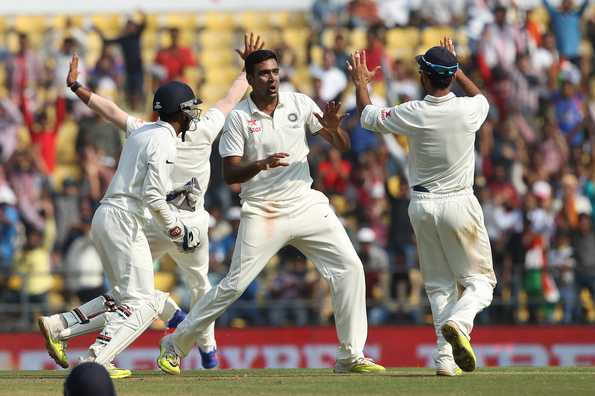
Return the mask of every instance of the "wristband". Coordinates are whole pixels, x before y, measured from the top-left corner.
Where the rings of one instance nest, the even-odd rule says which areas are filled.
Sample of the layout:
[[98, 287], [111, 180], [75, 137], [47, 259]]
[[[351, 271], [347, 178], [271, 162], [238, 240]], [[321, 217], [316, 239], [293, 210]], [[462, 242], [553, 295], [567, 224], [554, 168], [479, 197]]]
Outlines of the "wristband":
[[74, 81], [70, 86], [71, 91], [75, 93], [82, 85], [77, 81]]

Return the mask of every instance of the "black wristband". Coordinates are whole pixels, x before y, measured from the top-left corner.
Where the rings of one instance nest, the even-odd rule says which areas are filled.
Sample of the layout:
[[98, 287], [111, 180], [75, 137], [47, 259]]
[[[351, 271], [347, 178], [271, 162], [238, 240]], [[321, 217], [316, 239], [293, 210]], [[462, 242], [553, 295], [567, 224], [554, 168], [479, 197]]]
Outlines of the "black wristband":
[[74, 81], [70, 86], [71, 91], [75, 93], [82, 85], [77, 81]]

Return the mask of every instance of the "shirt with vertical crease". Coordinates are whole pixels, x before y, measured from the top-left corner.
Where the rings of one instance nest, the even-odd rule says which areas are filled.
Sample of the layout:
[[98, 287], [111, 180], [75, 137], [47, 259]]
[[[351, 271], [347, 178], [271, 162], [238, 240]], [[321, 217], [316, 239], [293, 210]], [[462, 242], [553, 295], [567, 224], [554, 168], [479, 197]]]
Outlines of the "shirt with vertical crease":
[[361, 123], [363, 127], [380, 133], [402, 134], [407, 136], [410, 149], [408, 161], [408, 167], [411, 186], [421, 185], [433, 193], [450, 193], [472, 188], [473, 184], [475, 157], [474, 147], [475, 141], [475, 133], [486, 119], [489, 109], [489, 103], [481, 93], [473, 97], [456, 97], [452, 92], [442, 97], [427, 96], [422, 100], [411, 101], [389, 108], [383, 108], [373, 105], [367, 105], [361, 114]]

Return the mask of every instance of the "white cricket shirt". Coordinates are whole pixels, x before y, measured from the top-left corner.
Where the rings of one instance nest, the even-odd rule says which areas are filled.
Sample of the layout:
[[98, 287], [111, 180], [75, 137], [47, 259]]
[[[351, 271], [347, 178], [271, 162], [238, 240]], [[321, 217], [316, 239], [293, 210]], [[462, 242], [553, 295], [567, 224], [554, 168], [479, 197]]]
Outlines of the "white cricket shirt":
[[116, 172], [101, 203], [117, 207], [143, 217], [145, 207], [149, 208], [154, 215], [159, 218], [160, 222], [169, 229], [175, 226], [175, 218], [165, 200], [166, 193], [171, 190], [171, 175], [175, 163], [176, 153], [176, 132], [168, 123], [158, 121], [154, 123], [147, 123], [130, 135], [124, 145]]
[[267, 202], [289, 203], [297, 200], [310, 190], [312, 181], [307, 160], [309, 149], [306, 139], [306, 128], [313, 134], [318, 133], [322, 127], [313, 113], [323, 113], [310, 97], [300, 93], [280, 92], [278, 104], [272, 117], [258, 109], [250, 97], [240, 102], [230, 114], [225, 124], [219, 146], [221, 157], [239, 156], [247, 162], [264, 159], [274, 153], [285, 152], [290, 155], [282, 161], [289, 163], [288, 167], [280, 167], [262, 171], [241, 185], [240, 197], [242, 201]]
[[361, 116], [362, 127], [381, 133], [391, 133], [407, 135], [409, 145], [408, 167], [411, 186], [421, 185], [433, 193], [450, 193], [473, 187], [475, 155], [474, 151], [475, 133], [486, 119], [490, 106], [485, 96], [479, 94], [473, 97], [456, 97], [452, 92], [443, 97], [425, 96], [424, 100], [410, 101], [388, 109], [372, 105], [366, 106]]
[[[172, 182], [172, 189], [185, 184], [193, 177], [197, 178], [201, 192], [200, 198], [196, 206], [197, 210], [203, 207], [204, 203], [204, 195], [208, 187], [211, 172], [210, 159], [212, 144], [223, 127], [225, 120], [225, 116], [219, 109], [211, 108], [201, 116], [199, 121], [195, 123], [195, 129], [186, 133], [184, 142], [179, 138], [176, 139], [176, 159], [173, 167]], [[146, 122], [137, 118], [128, 116], [126, 127], [126, 137], [130, 136], [132, 132], [146, 124]]]

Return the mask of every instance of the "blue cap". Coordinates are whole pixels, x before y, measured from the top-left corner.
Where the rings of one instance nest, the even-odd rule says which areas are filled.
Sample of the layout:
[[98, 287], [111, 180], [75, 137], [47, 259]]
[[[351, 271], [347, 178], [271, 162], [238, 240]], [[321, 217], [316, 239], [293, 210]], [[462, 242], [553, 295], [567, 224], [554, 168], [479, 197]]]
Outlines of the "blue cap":
[[431, 48], [423, 55], [416, 56], [416, 62], [420, 65], [420, 69], [431, 77], [444, 78], [453, 76], [459, 68], [457, 57], [445, 48], [440, 46], [436, 46]]
[[178, 81], [171, 81], [159, 87], [155, 93], [153, 101], [153, 110], [160, 114], [172, 114], [181, 110], [181, 105], [190, 101], [194, 104], [199, 104], [202, 102], [195, 97], [193, 90], [185, 83]]

